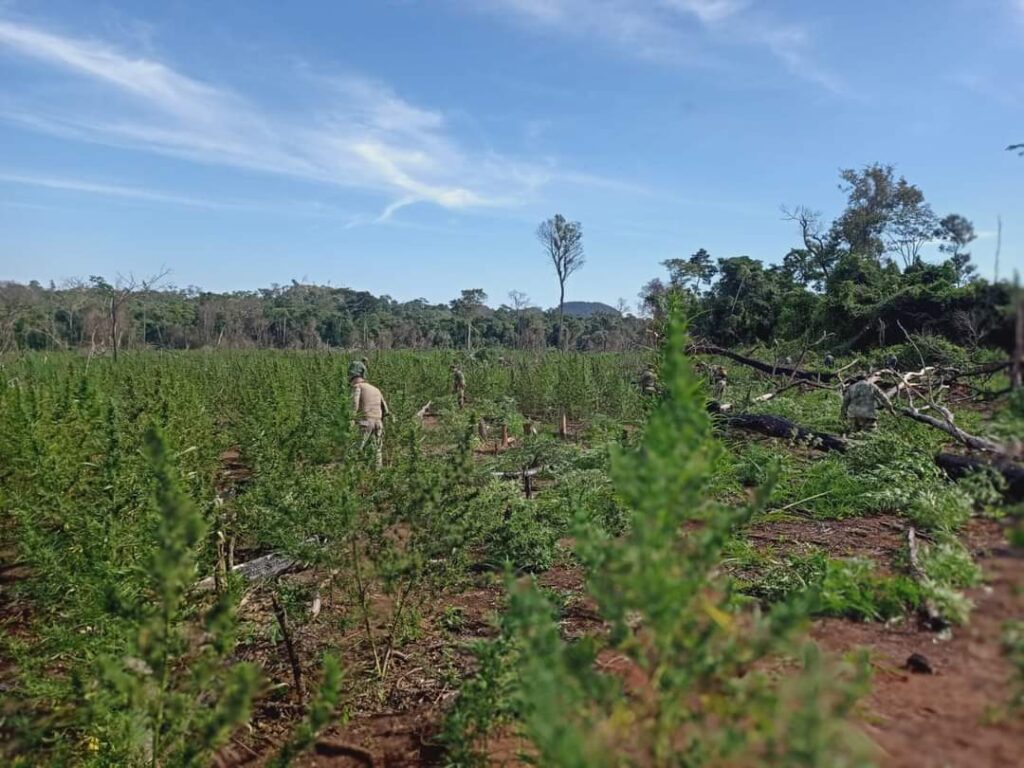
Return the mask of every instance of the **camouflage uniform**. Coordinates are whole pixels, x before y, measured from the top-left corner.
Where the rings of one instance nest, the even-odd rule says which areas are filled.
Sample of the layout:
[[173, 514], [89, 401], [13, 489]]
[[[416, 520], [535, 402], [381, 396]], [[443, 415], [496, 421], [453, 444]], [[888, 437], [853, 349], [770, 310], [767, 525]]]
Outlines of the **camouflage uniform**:
[[642, 373], [640, 379], [640, 388], [642, 393], [646, 396], [655, 396], [658, 392], [658, 382], [657, 375], [652, 366], [648, 366]]
[[828, 368], [834, 367], [835, 361], [834, 357], [830, 354], [827, 354], [824, 358], [824, 365]]
[[844, 393], [841, 411], [842, 418], [852, 420], [853, 431], [858, 431], [875, 428], [877, 421], [877, 404], [881, 403], [890, 407], [888, 399], [882, 391], [874, 384], [868, 380], [862, 379], [851, 384]]
[[898, 370], [899, 361], [895, 355], [889, 355], [886, 360], [886, 366], [893, 370]]
[[367, 444], [372, 442], [375, 454], [375, 460], [378, 468], [382, 466], [382, 450], [384, 431], [383, 417], [389, 415], [389, 408], [380, 390], [357, 376], [353, 378], [353, 410], [363, 435], [360, 450], [365, 450]]
[[721, 365], [716, 365], [711, 370], [712, 376], [713, 396], [715, 400], [721, 402], [725, 397], [728, 381], [728, 374], [726, 369]]
[[453, 393], [457, 396], [459, 408], [463, 408], [465, 404], [466, 382], [464, 374], [458, 366], [452, 366], [453, 384]]

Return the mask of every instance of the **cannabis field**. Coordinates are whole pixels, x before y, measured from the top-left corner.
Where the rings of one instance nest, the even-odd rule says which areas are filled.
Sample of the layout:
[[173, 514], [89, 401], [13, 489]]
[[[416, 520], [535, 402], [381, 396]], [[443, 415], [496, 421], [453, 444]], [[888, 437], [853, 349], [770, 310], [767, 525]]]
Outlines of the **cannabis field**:
[[[781, 350], [748, 349], [741, 360], [689, 345], [680, 328], [672, 327], [664, 352], [614, 354], [403, 352], [369, 353], [369, 378], [389, 399], [382, 469], [361, 446], [345, 375], [350, 356], [324, 352], [246, 351], [140, 352], [113, 358], [33, 352], [2, 360], [0, 399], [0, 762], [16, 766], [363, 765], [723, 766], [1011, 765], [1024, 749], [1024, 561], [1015, 545], [1021, 480], [962, 438], [1010, 447], [1024, 432], [1024, 397], [1009, 392], [1006, 368], [948, 345], [912, 343], [826, 364], [815, 350], [791, 349], [794, 369], [751, 367], [742, 360], [780, 360]], [[848, 436], [840, 415], [842, 371], [876, 370], [893, 403], [873, 431]], [[466, 408], [459, 408], [449, 380], [452, 362], [459, 362], [469, 384]], [[660, 393], [645, 396], [637, 382], [647, 363], [657, 365]], [[973, 472], [939, 467], [939, 455], [980, 458]], [[714, 365], [725, 365], [729, 383], [719, 402], [710, 402]], [[960, 437], [907, 412], [956, 426]]]

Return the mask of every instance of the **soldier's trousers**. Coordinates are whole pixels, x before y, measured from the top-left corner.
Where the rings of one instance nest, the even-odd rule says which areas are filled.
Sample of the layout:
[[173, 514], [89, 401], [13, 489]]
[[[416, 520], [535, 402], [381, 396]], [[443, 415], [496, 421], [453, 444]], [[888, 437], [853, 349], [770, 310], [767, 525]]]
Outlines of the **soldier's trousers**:
[[360, 450], [365, 450], [368, 444], [372, 444], [374, 450], [376, 465], [379, 469], [382, 465], [382, 451], [384, 431], [384, 425], [382, 420], [378, 419], [368, 419], [358, 422], [362, 432], [362, 441], [360, 446]]
[[854, 432], [866, 431], [870, 431], [875, 429], [877, 425], [877, 419], [868, 417], [852, 417], [852, 427]]

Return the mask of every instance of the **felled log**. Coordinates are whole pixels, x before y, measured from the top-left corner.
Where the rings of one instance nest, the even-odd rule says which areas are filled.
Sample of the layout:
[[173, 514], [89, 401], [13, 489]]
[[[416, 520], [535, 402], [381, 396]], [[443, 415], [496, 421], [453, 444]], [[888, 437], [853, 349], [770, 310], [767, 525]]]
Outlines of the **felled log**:
[[[270, 579], [280, 575], [298, 566], [300, 561], [277, 553], [271, 553], [246, 562], [235, 565], [230, 571], [248, 581], [256, 581]], [[194, 588], [201, 592], [208, 591], [216, 587], [216, 579], [213, 575], [197, 582]]]
[[948, 369], [946, 381], [952, 382], [960, 378], [966, 378], [993, 374], [1010, 368], [1012, 364], [1009, 360], [983, 364], [964, 371], [953, 369]]
[[541, 471], [542, 467], [534, 467], [523, 471], [514, 471], [508, 472], [498, 471], [490, 472], [493, 477], [504, 479], [518, 479], [524, 477], [532, 477], [536, 475]]
[[897, 409], [897, 413], [945, 432], [958, 440], [970, 448], [991, 453], [1002, 454], [1007, 452], [1007, 447], [1000, 443], [968, 433], [953, 423], [952, 415], [947, 410], [932, 403], [932, 406], [940, 411], [945, 418], [941, 420], [923, 413], [916, 408], [904, 407]]
[[954, 479], [959, 479], [979, 470], [990, 469], [1000, 474], [1006, 481], [1005, 497], [1010, 501], [1015, 502], [1024, 500], [1024, 465], [1008, 460], [987, 461], [977, 457], [946, 453], [940, 453], [935, 456], [935, 463], [944, 470], [948, 476]]
[[772, 437], [801, 442], [819, 450], [844, 452], [848, 447], [847, 441], [839, 436], [810, 429], [782, 417], [770, 414], [729, 413], [724, 411], [720, 404], [712, 402], [708, 406], [709, 411], [718, 415], [720, 421], [727, 426], [757, 432]]
[[713, 345], [706, 344], [692, 345], [687, 351], [692, 354], [710, 354], [726, 357], [736, 362], [771, 375], [783, 376], [808, 381], [832, 381], [836, 379], [836, 373], [831, 371], [810, 371], [792, 367], [774, 365], [740, 355], [730, 350]]

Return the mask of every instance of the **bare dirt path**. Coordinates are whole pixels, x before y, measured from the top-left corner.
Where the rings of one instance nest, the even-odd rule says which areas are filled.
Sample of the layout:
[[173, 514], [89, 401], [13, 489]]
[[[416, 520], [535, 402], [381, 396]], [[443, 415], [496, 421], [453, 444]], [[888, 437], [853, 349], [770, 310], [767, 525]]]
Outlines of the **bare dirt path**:
[[[965, 538], [984, 570], [985, 584], [967, 593], [975, 604], [968, 626], [953, 628], [952, 639], [942, 640], [934, 633], [920, 630], [912, 618], [896, 624], [858, 623], [833, 619], [816, 621], [811, 634], [825, 649], [839, 654], [861, 646], [870, 649], [874, 671], [871, 692], [861, 707], [863, 729], [881, 750], [880, 763], [891, 768], [1013, 766], [1024, 762], [1024, 717], [1010, 715], [1006, 709], [1013, 672], [1000, 644], [1006, 620], [1024, 617], [1024, 553], [1010, 549], [997, 522], [975, 519], [968, 528]], [[925, 655], [935, 673], [916, 675], [903, 668], [912, 653]]]

